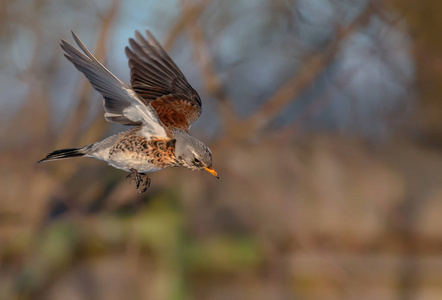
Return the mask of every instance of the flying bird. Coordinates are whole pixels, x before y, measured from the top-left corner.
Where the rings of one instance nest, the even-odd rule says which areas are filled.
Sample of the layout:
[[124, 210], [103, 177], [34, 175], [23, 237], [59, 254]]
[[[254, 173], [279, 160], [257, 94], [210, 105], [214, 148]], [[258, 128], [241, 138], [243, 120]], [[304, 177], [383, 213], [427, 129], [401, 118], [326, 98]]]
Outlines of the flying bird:
[[124, 84], [95, 58], [73, 31], [73, 38], [82, 52], [64, 40], [61, 41], [61, 48], [65, 51], [64, 55], [89, 81], [94, 89], [102, 95], [105, 112], [104, 116], [107, 121], [135, 127], [102, 140], [82, 147], [57, 150], [47, 155], [41, 162], [77, 157], [89, 157], [105, 161], [111, 166], [131, 173], [127, 177], [136, 183], [136, 189], [141, 187], [140, 192], [144, 192], [149, 188], [151, 180], [147, 174], [169, 167], [184, 167], [191, 170], [205, 170], [219, 178], [212, 165], [212, 155], [210, 149], [200, 141], [189, 134], [189, 128], [199, 117], [202, 111], [202, 103], [198, 94], [190, 85], [181, 71], [150, 32], [146, 31], [145, 37], [136, 30], [135, 39], [129, 38], [129, 46], [124, 49], [129, 61], [131, 86]]

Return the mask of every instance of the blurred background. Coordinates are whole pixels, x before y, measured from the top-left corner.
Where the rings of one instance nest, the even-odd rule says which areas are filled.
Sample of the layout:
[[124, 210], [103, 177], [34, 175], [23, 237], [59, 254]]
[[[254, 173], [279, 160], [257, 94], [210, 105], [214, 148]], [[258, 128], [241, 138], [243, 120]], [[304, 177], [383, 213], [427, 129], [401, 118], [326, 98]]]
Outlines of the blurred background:
[[[442, 65], [442, 2], [395, 0], [211, 0], [194, 1], [96, 0], [1, 0], [0, 11], [0, 299], [296, 299], [442, 299]], [[128, 128], [104, 121], [101, 97], [63, 56], [59, 39], [74, 42], [69, 31], [74, 30], [92, 52], [119, 78], [128, 84], [129, 71], [123, 49], [136, 30], [149, 29], [166, 48], [203, 100], [203, 116], [193, 125], [191, 133], [211, 147], [220, 181], [206, 172], [191, 172], [182, 168], [166, 169], [151, 175], [152, 187], [142, 195], [125, 179], [126, 173], [91, 159], [75, 159], [36, 165], [37, 161], [56, 149], [82, 146]]]

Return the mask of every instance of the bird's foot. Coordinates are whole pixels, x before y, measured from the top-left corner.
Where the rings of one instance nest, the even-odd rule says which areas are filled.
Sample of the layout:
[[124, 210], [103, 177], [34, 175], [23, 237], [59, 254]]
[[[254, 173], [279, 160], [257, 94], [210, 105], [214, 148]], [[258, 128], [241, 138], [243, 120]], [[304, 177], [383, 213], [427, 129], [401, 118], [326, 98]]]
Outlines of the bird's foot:
[[143, 193], [150, 187], [151, 179], [149, 178], [147, 174], [143, 174], [144, 178], [143, 182], [143, 186], [142, 190], [139, 191], [139, 193]]
[[139, 193], [142, 193], [146, 191], [150, 186], [151, 180], [148, 176], [147, 174], [142, 173], [138, 173], [138, 171], [132, 168], [130, 170], [131, 172], [128, 176], [127, 174], [126, 180], [130, 178], [131, 179], [130, 183], [135, 182], [136, 184], [136, 188], [137, 190], [140, 186], [141, 185], [142, 186], [142, 190], [139, 191]]
[[143, 180], [140, 174], [135, 169], [131, 168], [130, 170], [131, 172], [128, 176], [127, 174], [126, 180], [130, 178], [130, 183], [135, 182], [136, 184], [136, 189], [138, 189], [140, 185], [143, 181]]

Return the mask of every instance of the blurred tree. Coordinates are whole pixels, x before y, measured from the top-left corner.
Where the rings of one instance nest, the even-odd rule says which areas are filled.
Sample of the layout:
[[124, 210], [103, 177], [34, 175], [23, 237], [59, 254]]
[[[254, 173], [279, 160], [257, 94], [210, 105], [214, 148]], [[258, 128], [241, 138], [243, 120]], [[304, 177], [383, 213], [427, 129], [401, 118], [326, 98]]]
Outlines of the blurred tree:
[[413, 52], [416, 63], [416, 83], [419, 94], [419, 112], [416, 116], [423, 134], [417, 136], [427, 138], [428, 142], [434, 145], [442, 146], [442, 86], [441, 82], [442, 74], [442, 40], [440, 36], [442, 28], [442, 19], [440, 13], [442, 10], [442, 2], [430, 0], [415, 1], [399, 0], [389, 0], [392, 7], [400, 13], [394, 14], [396, 18], [405, 20], [407, 29], [413, 40]]

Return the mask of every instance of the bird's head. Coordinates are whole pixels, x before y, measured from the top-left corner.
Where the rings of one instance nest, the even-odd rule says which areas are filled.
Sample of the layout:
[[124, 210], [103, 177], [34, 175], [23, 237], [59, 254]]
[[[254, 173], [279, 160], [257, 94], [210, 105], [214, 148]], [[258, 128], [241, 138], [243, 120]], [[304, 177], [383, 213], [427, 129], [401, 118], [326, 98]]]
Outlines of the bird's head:
[[180, 162], [186, 167], [191, 170], [205, 170], [207, 171], [219, 179], [219, 177], [214, 169], [212, 165], [212, 155], [210, 149], [200, 141], [193, 137], [189, 135], [181, 135], [176, 137], [176, 146], [175, 155]]

